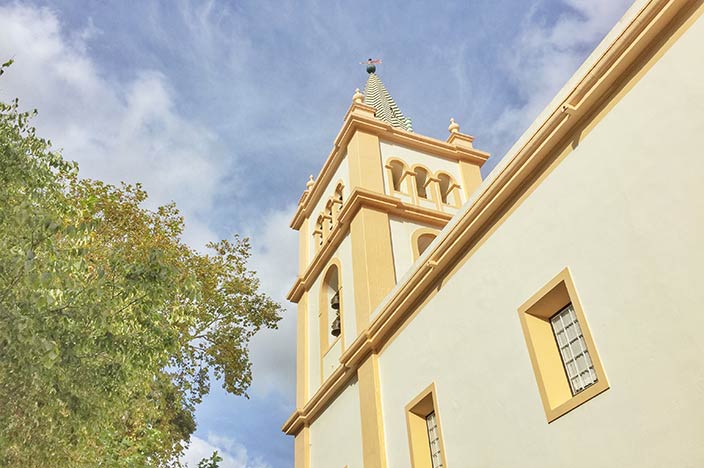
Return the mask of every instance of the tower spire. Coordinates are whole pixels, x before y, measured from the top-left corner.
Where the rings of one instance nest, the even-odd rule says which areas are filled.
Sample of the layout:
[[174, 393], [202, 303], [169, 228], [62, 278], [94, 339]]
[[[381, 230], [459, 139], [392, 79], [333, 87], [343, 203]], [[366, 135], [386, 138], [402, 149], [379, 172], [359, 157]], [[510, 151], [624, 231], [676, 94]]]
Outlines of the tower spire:
[[364, 103], [375, 108], [375, 117], [390, 124], [395, 127], [411, 132], [413, 131], [411, 120], [402, 113], [380, 79], [375, 73], [376, 67], [371, 59], [369, 59], [367, 69], [369, 76], [364, 89]]

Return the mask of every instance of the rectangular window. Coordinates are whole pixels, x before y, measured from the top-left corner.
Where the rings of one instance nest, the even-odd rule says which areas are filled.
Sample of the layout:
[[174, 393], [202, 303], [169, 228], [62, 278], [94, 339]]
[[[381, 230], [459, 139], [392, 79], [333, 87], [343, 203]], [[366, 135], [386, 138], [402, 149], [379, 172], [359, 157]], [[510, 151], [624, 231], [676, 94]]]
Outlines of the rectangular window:
[[602, 366], [574, 285], [568, 269], [566, 268], [561, 272], [520, 307], [518, 312], [547, 420], [551, 422], [601, 393], [609, 388], [605, 373]]
[[559, 348], [561, 357], [573, 396], [594, 384], [598, 380], [581, 330], [573, 307], [570, 303], [567, 307], [551, 318], [550, 322]]
[[411, 467], [416, 468], [443, 468], [447, 466], [442, 441], [442, 434], [435, 389], [434, 385], [430, 385], [416, 398], [406, 406], [409, 443], [411, 454]]
[[432, 468], [442, 468], [441, 452], [439, 435], [438, 431], [437, 422], [434, 411], [425, 417], [428, 435], [430, 453], [432, 464]]

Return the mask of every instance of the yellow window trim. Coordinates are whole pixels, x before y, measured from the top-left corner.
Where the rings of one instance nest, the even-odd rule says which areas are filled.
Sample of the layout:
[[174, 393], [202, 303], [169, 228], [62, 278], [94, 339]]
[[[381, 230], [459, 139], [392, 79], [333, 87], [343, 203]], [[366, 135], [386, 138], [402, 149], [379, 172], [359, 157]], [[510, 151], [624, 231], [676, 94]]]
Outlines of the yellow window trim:
[[420, 228], [412, 233], [411, 243], [413, 254], [413, 261], [415, 262], [420, 256], [422, 254], [419, 249], [418, 242], [421, 236], [426, 234], [430, 234], [437, 237], [439, 230], [431, 228]]
[[[520, 307], [518, 312], [547, 420], [548, 424], [594, 397], [608, 389], [609, 385], [573, 282], [568, 268], [565, 268]], [[571, 302], [574, 309], [597, 376], [597, 382], [575, 395], [572, 394], [549, 320]]]
[[443, 468], [447, 468], [446, 456], [442, 432], [442, 427], [435, 383], [433, 383], [425, 389], [405, 407], [408, 436], [412, 468], [432, 468], [432, 463], [430, 453], [430, 448], [426, 423], [426, 418], [431, 412], [435, 412]]

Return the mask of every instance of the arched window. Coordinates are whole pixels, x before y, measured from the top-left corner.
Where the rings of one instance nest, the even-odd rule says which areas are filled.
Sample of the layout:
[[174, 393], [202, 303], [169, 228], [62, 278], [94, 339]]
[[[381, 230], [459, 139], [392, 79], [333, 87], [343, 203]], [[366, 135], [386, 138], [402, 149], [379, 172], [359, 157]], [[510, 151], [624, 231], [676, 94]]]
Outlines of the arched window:
[[323, 300], [321, 305], [327, 313], [321, 314], [321, 318], [325, 318], [326, 335], [330, 335], [336, 338], [341, 335], [341, 324], [340, 311], [341, 305], [339, 277], [338, 269], [336, 265], [332, 265], [325, 276], [323, 290]]
[[440, 193], [442, 203], [448, 204], [449, 196], [454, 187], [454, 181], [449, 175], [445, 174], [439, 174], [438, 177]]
[[426, 189], [426, 183], [428, 176], [428, 172], [424, 169], [419, 167], [414, 170], [415, 176], [417, 195], [421, 198], [427, 199], [428, 197]]
[[317, 219], [313, 235], [316, 240], [316, 245], [318, 249], [323, 245], [324, 239], [324, 232], [323, 228], [324, 224], [324, 219], [322, 215], [317, 218]]
[[343, 202], [343, 187], [342, 183], [341, 183], [337, 185], [334, 196], [334, 200], [340, 204], [340, 206]]
[[333, 217], [333, 203], [331, 198], [326, 205], [324, 217], [326, 229], [326, 237], [331, 230], [332, 232], [333, 226], [335, 221]]
[[433, 241], [436, 237], [436, 234], [426, 233], [419, 236], [417, 240], [418, 256], [422, 255], [423, 253]]
[[334, 193], [328, 202], [331, 207], [332, 222], [335, 223], [337, 222], [339, 213], [342, 207], [343, 201], [343, 187], [342, 183], [337, 185]]
[[413, 252], [414, 261], [418, 259], [428, 248], [435, 239], [438, 233], [437, 230], [429, 228], [420, 228], [414, 232], [411, 238], [411, 245]]
[[389, 165], [390, 170], [391, 174], [393, 189], [394, 191], [401, 192], [401, 188], [402, 180], [404, 175], [405, 167], [403, 163], [399, 161], [392, 161]]

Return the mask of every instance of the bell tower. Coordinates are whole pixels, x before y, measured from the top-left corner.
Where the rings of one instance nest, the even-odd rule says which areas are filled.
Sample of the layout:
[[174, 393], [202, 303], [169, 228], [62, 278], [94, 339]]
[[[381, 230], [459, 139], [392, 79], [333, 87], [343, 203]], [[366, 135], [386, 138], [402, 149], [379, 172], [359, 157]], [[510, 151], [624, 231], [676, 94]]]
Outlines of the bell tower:
[[[451, 119], [447, 141], [442, 141], [414, 133], [410, 119], [403, 114], [376, 73], [376, 68], [370, 60], [367, 67], [368, 76], [364, 91], [356, 90], [340, 131], [317, 177], [310, 176], [290, 226], [299, 232], [299, 273], [287, 299], [298, 304], [297, 354], [297, 410], [284, 427], [285, 432], [296, 435], [296, 467], [309, 467], [304, 461], [311, 441], [308, 428], [315, 418], [315, 400], [347, 371], [343, 364], [368, 337], [375, 309], [423, 252], [481, 182], [480, 168], [490, 155], [473, 148], [471, 136], [461, 133], [459, 125]], [[354, 375], [344, 377], [357, 380], [360, 397], [365, 467], [385, 467], [376, 354], [353, 357], [364, 361]]]

